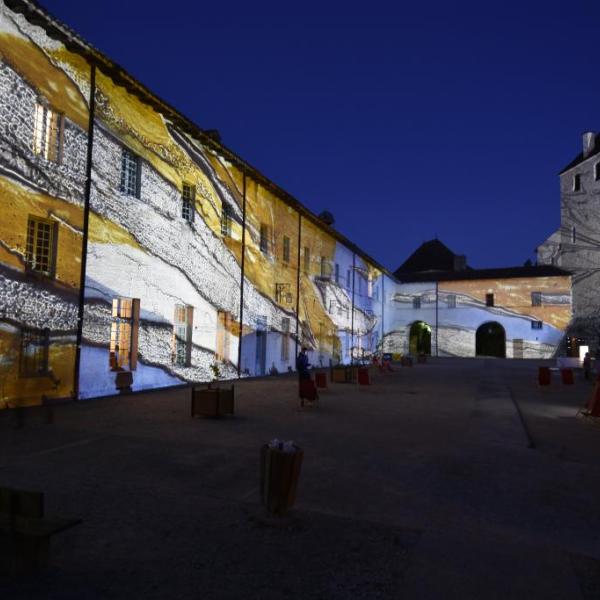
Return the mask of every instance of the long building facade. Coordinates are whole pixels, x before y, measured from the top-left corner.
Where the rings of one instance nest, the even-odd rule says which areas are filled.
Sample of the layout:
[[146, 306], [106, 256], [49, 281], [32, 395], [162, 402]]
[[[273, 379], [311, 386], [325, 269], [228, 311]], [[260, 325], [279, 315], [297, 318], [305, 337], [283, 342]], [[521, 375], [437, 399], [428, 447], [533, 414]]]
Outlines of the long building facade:
[[[505, 328], [507, 356], [517, 356], [513, 340], [521, 340], [523, 356], [544, 357], [553, 355], [570, 315], [570, 277], [560, 270], [548, 274], [539, 292], [560, 295], [564, 302], [547, 311], [524, 310], [522, 303], [486, 306], [482, 287], [469, 282], [436, 283], [436, 321], [431, 320], [432, 285], [401, 281], [225, 146], [214, 133], [200, 129], [30, 0], [4, 0], [0, 5], [0, 186], [4, 207], [0, 229], [0, 407], [38, 404], [46, 398], [87, 398], [115, 393], [115, 375], [124, 370], [132, 372], [134, 390], [196, 382], [280, 373], [293, 370], [299, 345], [309, 347], [313, 365], [369, 360], [376, 352], [410, 352], [412, 324], [426, 322], [435, 327], [433, 354], [476, 356], [476, 331], [482, 323], [498, 323]], [[542, 280], [534, 272], [512, 287], [521, 296]], [[454, 294], [457, 310], [439, 308]], [[532, 321], [543, 323], [539, 329], [526, 329]]]

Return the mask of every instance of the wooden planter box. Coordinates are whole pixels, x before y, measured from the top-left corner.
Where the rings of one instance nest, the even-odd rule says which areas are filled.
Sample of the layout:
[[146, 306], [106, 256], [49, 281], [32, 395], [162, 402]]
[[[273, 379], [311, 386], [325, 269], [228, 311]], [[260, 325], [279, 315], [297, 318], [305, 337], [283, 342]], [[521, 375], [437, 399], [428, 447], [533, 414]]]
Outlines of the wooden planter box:
[[354, 366], [337, 366], [331, 368], [331, 381], [334, 383], [353, 383], [357, 381], [358, 368]]
[[234, 386], [228, 389], [218, 387], [200, 388], [192, 388], [191, 413], [191, 417], [210, 417], [217, 418], [223, 416], [234, 414]]

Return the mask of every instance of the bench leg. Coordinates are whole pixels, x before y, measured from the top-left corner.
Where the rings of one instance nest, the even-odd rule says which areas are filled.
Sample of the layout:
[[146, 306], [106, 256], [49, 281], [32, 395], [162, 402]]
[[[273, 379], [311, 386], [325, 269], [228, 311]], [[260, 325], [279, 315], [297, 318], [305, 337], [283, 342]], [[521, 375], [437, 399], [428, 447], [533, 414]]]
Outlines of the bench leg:
[[30, 574], [42, 570], [47, 567], [49, 551], [49, 537], [35, 537], [16, 534], [2, 534], [0, 537], [0, 570], [3, 574], [14, 576]]

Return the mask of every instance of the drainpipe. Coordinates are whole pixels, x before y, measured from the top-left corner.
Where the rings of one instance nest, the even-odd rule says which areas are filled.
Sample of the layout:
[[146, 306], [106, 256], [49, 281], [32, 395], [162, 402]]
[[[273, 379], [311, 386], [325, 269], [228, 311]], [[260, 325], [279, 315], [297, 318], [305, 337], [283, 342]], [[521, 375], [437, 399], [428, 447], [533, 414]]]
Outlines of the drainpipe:
[[382, 340], [381, 345], [381, 350], [382, 356], [384, 351], [384, 340], [385, 332], [384, 323], [385, 301], [385, 291], [384, 286], [385, 278], [385, 274], [382, 273], [382, 281], [381, 288], [382, 294], [381, 301], [382, 305], [381, 310], [381, 333], [382, 331], [381, 340]]
[[353, 253], [352, 276], [352, 290], [351, 313], [351, 340], [350, 351], [351, 365], [354, 361], [353, 351], [354, 345], [354, 317], [355, 295], [355, 263], [356, 255], [357, 254]]
[[90, 81], [89, 104], [87, 149], [86, 164], [86, 178], [84, 192], [84, 199], [81, 266], [80, 272], [79, 295], [75, 360], [74, 370], [73, 393], [75, 400], [79, 399], [80, 389], [80, 377], [81, 349], [83, 333], [85, 290], [86, 271], [87, 265], [88, 243], [89, 220], [92, 172], [93, 146], [95, 110], [96, 66], [92, 63], [90, 73]]
[[436, 299], [435, 304], [436, 308], [435, 319], [435, 336], [436, 350], [435, 357], [439, 356], [438, 335], [438, 329], [439, 307], [439, 282], [436, 281]]
[[300, 273], [301, 261], [300, 257], [301, 249], [301, 227], [302, 217], [300, 213], [298, 213], [298, 234], [297, 257], [297, 267], [296, 296], [296, 321], [295, 344], [294, 362], [298, 355], [299, 329], [299, 312], [300, 290]]
[[243, 337], [243, 309], [244, 305], [245, 253], [246, 220], [246, 171], [243, 172], [242, 189], [243, 201], [242, 210], [242, 237], [241, 260], [241, 275], [240, 298], [240, 327], [238, 347], [238, 356], [237, 373], [239, 379], [241, 375], [242, 343]]

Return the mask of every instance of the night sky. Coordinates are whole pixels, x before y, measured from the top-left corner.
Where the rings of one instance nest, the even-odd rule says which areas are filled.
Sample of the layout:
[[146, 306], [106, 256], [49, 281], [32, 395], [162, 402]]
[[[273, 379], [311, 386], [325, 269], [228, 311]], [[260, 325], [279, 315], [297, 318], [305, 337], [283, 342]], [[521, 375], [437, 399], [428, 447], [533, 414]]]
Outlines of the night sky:
[[590, 0], [480, 2], [444, 1], [379, 3], [252, 2], [105, 0], [98, 2], [42, 0], [42, 5], [204, 129], [218, 128], [225, 144], [315, 212], [327, 209], [335, 214], [337, 229], [390, 269], [394, 269], [421, 243], [436, 236], [476, 267], [519, 265], [532, 256], [535, 247], [560, 225], [558, 172], [581, 150], [581, 133], [600, 130], [598, 35], [600, 24], [600, 3]]

